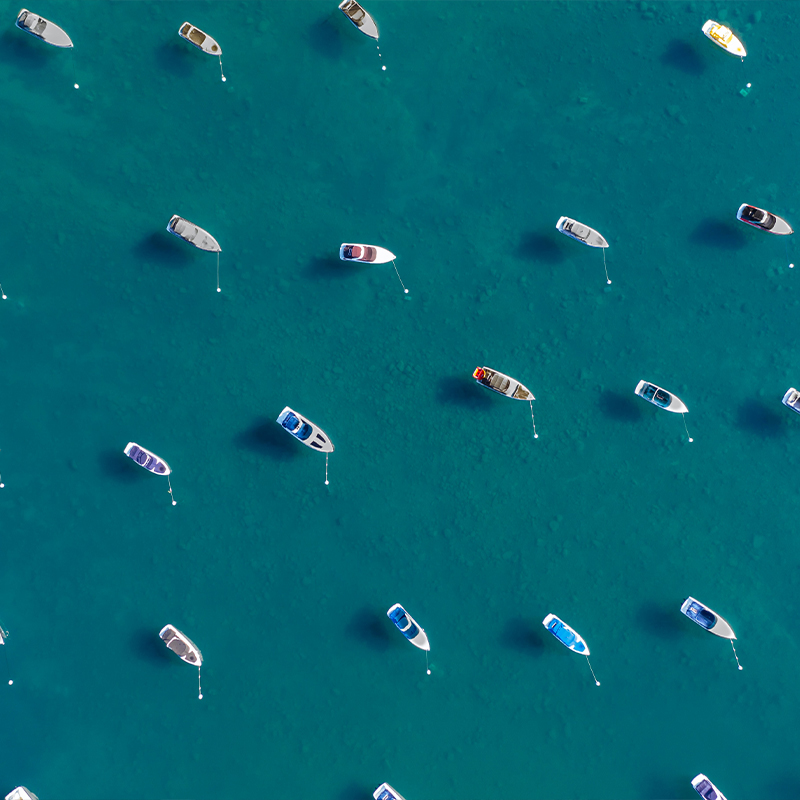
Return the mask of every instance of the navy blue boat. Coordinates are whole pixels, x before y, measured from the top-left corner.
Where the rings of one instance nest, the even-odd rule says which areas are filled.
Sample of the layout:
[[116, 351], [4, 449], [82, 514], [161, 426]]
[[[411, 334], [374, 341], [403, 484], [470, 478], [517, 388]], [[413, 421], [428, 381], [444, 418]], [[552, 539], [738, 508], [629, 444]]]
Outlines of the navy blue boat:
[[427, 651], [431, 650], [428, 638], [425, 632], [405, 610], [400, 604], [395, 604], [387, 611], [387, 615], [393, 622], [403, 635], [413, 644], [419, 648]]
[[124, 451], [125, 454], [145, 469], [159, 475], [168, 475], [172, 472], [168, 464], [153, 453], [133, 442], [129, 442]]

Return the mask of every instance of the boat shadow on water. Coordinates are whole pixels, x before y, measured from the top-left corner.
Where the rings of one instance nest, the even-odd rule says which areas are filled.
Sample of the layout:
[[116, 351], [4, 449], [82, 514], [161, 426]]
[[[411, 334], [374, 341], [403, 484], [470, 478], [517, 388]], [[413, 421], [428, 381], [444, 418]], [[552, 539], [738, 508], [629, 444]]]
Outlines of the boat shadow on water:
[[140, 259], [182, 269], [190, 266], [194, 259], [193, 248], [189, 247], [175, 237], [167, 233], [164, 225], [164, 229], [150, 233], [133, 246], [132, 250], [135, 256]]
[[287, 461], [298, 457], [303, 453], [304, 448], [298, 447], [298, 443], [272, 418], [260, 417], [248, 428], [237, 435], [234, 442], [237, 446], [246, 448], [262, 455], [270, 455], [280, 460]]
[[[340, 26], [341, 13], [337, 7], [330, 14], [308, 27], [308, 41], [313, 50], [331, 61], [340, 61], [344, 53], [344, 38]], [[349, 25], [346, 19], [342, 18], [341, 22]]]
[[346, 634], [378, 651], [385, 651], [391, 647], [393, 642], [403, 645], [402, 638], [394, 636], [394, 628], [384, 612], [379, 612], [368, 606], [360, 609], [351, 616], [346, 626]]
[[500, 644], [504, 647], [518, 652], [524, 655], [536, 654], [541, 655], [545, 649], [545, 643], [532, 621], [527, 618], [520, 617], [511, 619], [505, 624], [500, 637]]
[[[62, 53], [57, 52], [57, 48], [50, 47], [36, 40], [31, 36], [19, 31], [15, 26], [0, 36], [0, 60], [13, 65], [15, 69], [27, 72], [42, 69], [51, 65]], [[31, 75], [27, 75], [28, 80]]]
[[317, 255], [306, 262], [307, 266], [303, 273], [305, 277], [313, 279], [317, 278], [350, 277], [355, 275], [359, 275], [365, 271], [369, 270], [370, 266], [358, 263], [342, 262], [339, 257], [338, 252], [333, 254]]
[[517, 255], [521, 258], [552, 264], [560, 264], [566, 261], [567, 257], [566, 251], [553, 234], [557, 233], [553, 227], [553, 231], [536, 231], [523, 234], [517, 249]]
[[164, 646], [157, 633], [158, 629], [142, 628], [133, 633], [130, 639], [130, 647], [135, 656], [141, 659], [166, 668], [174, 664], [174, 657], [170, 650]]
[[693, 45], [686, 41], [674, 38], [668, 45], [660, 60], [662, 64], [679, 70], [689, 75], [696, 76], [702, 75], [707, 70], [707, 65], [700, 53]]
[[166, 41], [154, 51], [156, 63], [161, 69], [175, 77], [187, 78], [193, 75], [200, 59], [195, 58], [198, 54], [188, 43], [179, 40], [176, 28], [175, 39]]
[[792, 413], [786, 408], [786, 414], [779, 413], [781, 409], [780, 405], [778, 410], [774, 410], [762, 401], [757, 399], [749, 399], [738, 407], [736, 424], [741, 429], [765, 437], [775, 438], [786, 436], [787, 432], [787, 423], [791, 418], [786, 416]]
[[123, 449], [121, 448], [104, 450], [99, 454], [98, 459], [102, 472], [110, 477], [125, 483], [137, 483], [147, 479], [151, 476], [147, 471], [130, 462], [130, 459], [123, 454]]
[[625, 393], [606, 390], [601, 393], [599, 399], [599, 406], [602, 413], [611, 418], [620, 421], [634, 423], [641, 421], [643, 416], [641, 405], [633, 393]]
[[441, 377], [438, 381], [438, 389], [437, 398], [440, 403], [448, 405], [457, 405], [483, 412], [489, 410], [493, 405], [492, 393], [477, 385], [475, 381], [471, 379], [469, 373]]
[[746, 246], [747, 240], [741, 223], [724, 221], [710, 216], [699, 223], [688, 237], [690, 242], [718, 249], [729, 250], [740, 250]]
[[685, 636], [686, 628], [681, 614], [676, 614], [673, 608], [665, 608], [662, 604], [651, 602], [640, 606], [637, 615], [637, 624], [661, 638], [678, 640]]

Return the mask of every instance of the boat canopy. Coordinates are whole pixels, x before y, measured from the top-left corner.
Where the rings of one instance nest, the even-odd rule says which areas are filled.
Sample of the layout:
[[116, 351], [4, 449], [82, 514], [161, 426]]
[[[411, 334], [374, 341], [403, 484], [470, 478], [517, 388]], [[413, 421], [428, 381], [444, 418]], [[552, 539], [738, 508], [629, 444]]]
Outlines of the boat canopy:
[[391, 612], [390, 617], [401, 632], [408, 639], [412, 639], [418, 635], [420, 630], [409, 618], [401, 607], [397, 607]]
[[710, 630], [717, 622], [716, 616], [709, 610], [696, 603], [692, 603], [685, 613], [703, 627]]
[[698, 794], [706, 800], [718, 800], [719, 796], [710, 782], [706, 779], [702, 781], [695, 787]]

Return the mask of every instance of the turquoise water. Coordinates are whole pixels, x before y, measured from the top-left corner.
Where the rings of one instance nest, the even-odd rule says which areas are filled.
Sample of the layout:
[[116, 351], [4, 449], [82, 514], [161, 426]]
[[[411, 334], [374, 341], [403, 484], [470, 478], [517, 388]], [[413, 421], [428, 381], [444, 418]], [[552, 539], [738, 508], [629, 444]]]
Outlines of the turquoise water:
[[[800, 378], [793, 333], [800, 297], [797, 245], [751, 230], [733, 218], [741, 201], [769, 208], [798, 226], [796, 3], [378, 2], [367, 5], [381, 27], [381, 54], [340, 15], [335, 3], [47, 2], [32, 9], [66, 28], [76, 45], [71, 53], [48, 48], [12, 26], [19, 6], [4, 4], [2, 44], [2, 258], [0, 456], [4, 572], [0, 619], [10, 633], [0, 671], [4, 716], [0, 790], [23, 784], [45, 799], [273, 797], [358, 799], [386, 780], [411, 800], [692, 798], [690, 779], [702, 770], [731, 798], [800, 797], [797, 738], [798, 495], [793, 477], [800, 422], [779, 400]], [[287, 404], [321, 425], [336, 444], [326, 488], [323, 460], [280, 430], [273, 420]], [[469, 376], [482, 363], [516, 376], [534, 392], [538, 440], [532, 437], [528, 407], [480, 389]], [[689, 593], [721, 613], [738, 633], [739, 672], [727, 642], [705, 634], [678, 612]], [[180, 243], [163, 230], [174, 212], [208, 228], [221, 244], [221, 294], [216, 293], [215, 258]], [[203, 701], [197, 700], [196, 674], [163, 647], [156, 633], [168, 621], [186, 632], [204, 651]], [[380, 243], [395, 252], [405, 295], [391, 267], [359, 268], [337, 260], [340, 241]], [[431, 672], [384, 615], [393, 602], [402, 602], [431, 637]], [[600, 683], [540, 625], [554, 611], [586, 637]], [[601, 254], [559, 235], [553, 227], [563, 213], [595, 227], [609, 239], [607, 288]], [[642, 377], [674, 391], [688, 404], [689, 445], [680, 419], [633, 397]], [[173, 466], [174, 509], [164, 484], [121, 455], [131, 439], [155, 451]], [[749, 48], [744, 64], [714, 47], [699, 30], [709, 16], [732, 24]], [[210, 32], [223, 46], [224, 85], [216, 63], [176, 36], [184, 19]]]

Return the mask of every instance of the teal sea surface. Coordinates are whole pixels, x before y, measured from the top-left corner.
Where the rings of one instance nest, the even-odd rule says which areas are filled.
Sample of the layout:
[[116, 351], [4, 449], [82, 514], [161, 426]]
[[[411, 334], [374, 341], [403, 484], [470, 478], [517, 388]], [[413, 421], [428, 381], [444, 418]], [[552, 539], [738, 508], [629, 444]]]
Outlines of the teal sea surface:
[[[268, 798], [366, 799], [386, 780], [409, 800], [691, 800], [691, 777], [702, 771], [732, 800], [800, 798], [799, 612], [800, 418], [780, 403], [787, 388], [800, 385], [798, 237], [769, 236], [735, 220], [741, 202], [769, 209], [799, 227], [800, 5], [790, 2], [368, 2], [380, 29], [380, 51], [329, 2], [42, 2], [31, 10], [61, 25], [75, 41], [72, 52], [49, 47], [13, 26], [20, 4], [2, 3], [2, 194], [0, 456], [3, 575], [0, 620], [10, 634], [0, 657], [0, 796], [22, 783], [44, 800]], [[286, 404], [320, 425], [335, 443], [325, 486], [325, 462], [274, 424]], [[739, 672], [728, 642], [707, 634], [678, 611], [689, 594], [721, 613], [738, 634]], [[534, 391], [535, 438], [528, 406], [484, 390], [470, 376], [482, 364], [509, 373]], [[206, 227], [222, 245], [218, 294], [215, 259], [165, 232], [173, 213]], [[431, 671], [385, 616], [400, 601], [429, 634]], [[561, 647], [540, 623], [552, 611], [587, 639], [599, 689], [582, 658]], [[170, 622], [203, 650], [201, 701], [194, 670], [165, 648], [157, 633]], [[341, 242], [366, 242], [391, 249], [407, 295], [390, 265], [365, 267], [338, 260]], [[609, 240], [607, 286], [601, 254], [556, 232], [562, 214], [594, 227]], [[674, 391], [691, 410], [684, 422], [633, 395], [640, 378]], [[173, 508], [165, 481], [137, 467], [121, 453], [130, 440], [151, 449], [172, 465]], [[744, 61], [727, 54], [700, 32], [708, 17], [730, 24], [749, 49]], [[177, 36], [186, 19], [220, 41], [225, 69]]]

